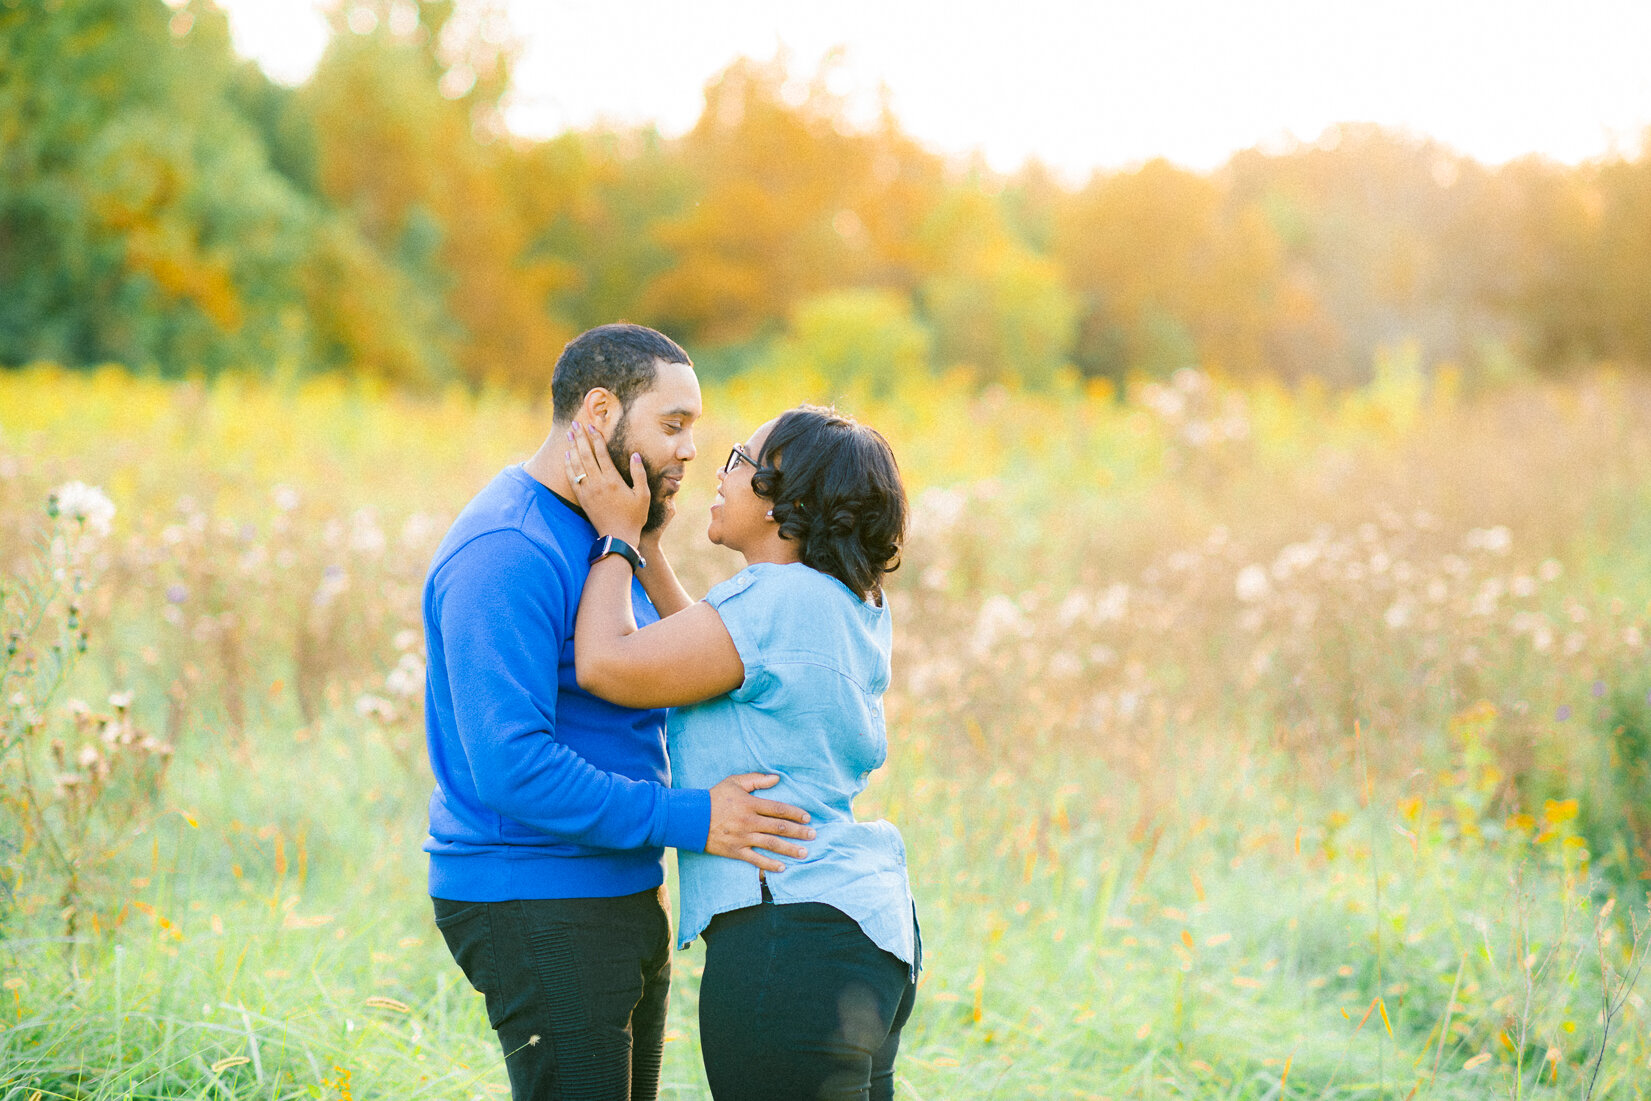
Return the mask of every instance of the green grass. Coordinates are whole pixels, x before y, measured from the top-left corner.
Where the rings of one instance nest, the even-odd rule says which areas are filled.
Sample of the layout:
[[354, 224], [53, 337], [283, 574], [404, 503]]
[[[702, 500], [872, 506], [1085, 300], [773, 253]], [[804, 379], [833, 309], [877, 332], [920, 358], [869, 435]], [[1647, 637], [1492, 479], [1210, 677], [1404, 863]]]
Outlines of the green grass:
[[[1511, 1075], [1503, 1022], [1525, 1014], [1535, 1031], [1530, 1059], [1561, 1046], [1561, 1087], [1535, 1086], [1526, 1096], [1571, 1096], [1593, 1034], [1591, 907], [1561, 833], [1543, 844], [1458, 837], [1444, 811], [1463, 792], [1430, 784], [1412, 817], [1380, 788], [1369, 802], [1294, 789], [1276, 757], [1238, 753], [1197, 766], [1172, 759], [1171, 813], [1132, 833], [1117, 814], [1093, 814], [1095, 795], [1118, 789], [1121, 778], [1078, 760], [1039, 773], [960, 778], [906, 748], [876, 793], [907, 835], [929, 962], [900, 1065], [906, 1097], [1276, 1097], [1287, 1062], [1289, 1097], [1400, 1097], [1483, 1098]], [[433, 932], [422, 890], [422, 782], [359, 723], [338, 723], [301, 740], [275, 725], [253, 750], [178, 770], [191, 815], [165, 814], [126, 853], [123, 920], [113, 936], [69, 947], [50, 939], [50, 920], [6, 941], [9, 1010], [0, 1037], [1, 1096], [337, 1098], [342, 1067], [356, 1098], [496, 1096], [505, 1085], [485, 1015]], [[677, 957], [664, 1096], [704, 1097], [692, 1023], [701, 950]], [[1627, 1096], [1645, 1040], [1637, 1021], [1620, 1034], [1632, 1054], [1611, 1053], [1603, 1096]], [[1514, 943], [1522, 923], [1548, 965], [1527, 1013]], [[1453, 986], [1458, 1007], [1441, 1051], [1438, 1035]], [[1490, 1064], [1462, 1069], [1483, 1050]]]

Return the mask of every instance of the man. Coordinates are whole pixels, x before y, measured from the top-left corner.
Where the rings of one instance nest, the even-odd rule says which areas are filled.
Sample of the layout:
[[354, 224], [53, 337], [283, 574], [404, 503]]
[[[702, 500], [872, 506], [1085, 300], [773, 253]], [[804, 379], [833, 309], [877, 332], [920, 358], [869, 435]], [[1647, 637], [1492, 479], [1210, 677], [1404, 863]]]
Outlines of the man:
[[[567, 345], [554, 370], [552, 432], [532, 459], [502, 471], [462, 512], [436, 553], [425, 587], [423, 609], [428, 648], [427, 745], [437, 784], [430, 803], [430, 887], [438, 928], [469, 980], [486, 998], [488, 1018], [500, 1037], [515, 1098], [653, 1098], [657, 1092], [670, 964], [669, 931], [663, 896], [663, 848], [676, 847], [734, 857], [777, 872], [781, 863], [758, 850], [805, 856], [790, 839], [811, 839], [805, 812], [751, 795], [778, 780], [755, 773], [730, 777], [707, 791], [670, 788], [662, 710], [633, 710], [610, 704], [578, 688], [574, 665], [574, 621], [590, 560], [619, 552], [637, 567], [631, 595], [638, 625], [690, 604], [656, 545], [687, 463], [696, 454], [691, 431], [702, 409], [698, 382], [686, 353], [666, 336], [638, 325], [607, 325], [588, 331]], [[641, 455], [654, 505], [639, 549], [601, 540], [576, 505], [563, 458], [569, 431], [599, 434], [622, 471]]]

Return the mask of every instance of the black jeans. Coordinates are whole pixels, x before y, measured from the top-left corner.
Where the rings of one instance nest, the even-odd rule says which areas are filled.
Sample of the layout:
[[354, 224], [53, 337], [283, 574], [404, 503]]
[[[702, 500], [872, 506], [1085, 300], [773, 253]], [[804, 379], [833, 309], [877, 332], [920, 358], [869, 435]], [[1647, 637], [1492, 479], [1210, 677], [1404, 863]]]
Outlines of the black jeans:
[[716, 1101], [807, 1101], [811, 1099], [887, 1101], [893, 1097], [893, 1069], [901, 1032], [912, 1011], [916, 986], [905, 963], [876, 946], [850, 917], [824, 903], [764, 904], [718, 915], [704, 932], [708, 952], [698, 1000], [701, 1046], [709, 1084]]
[[454, 957], [473, 986], [485, 996], [488, 1018], [503, 1048], [514, 1101], [653, 1101], [658, 1092], [671, 959], [668, 921], [659, 890], [620, 897], [475, 903], [433, 899], [436, 923]]

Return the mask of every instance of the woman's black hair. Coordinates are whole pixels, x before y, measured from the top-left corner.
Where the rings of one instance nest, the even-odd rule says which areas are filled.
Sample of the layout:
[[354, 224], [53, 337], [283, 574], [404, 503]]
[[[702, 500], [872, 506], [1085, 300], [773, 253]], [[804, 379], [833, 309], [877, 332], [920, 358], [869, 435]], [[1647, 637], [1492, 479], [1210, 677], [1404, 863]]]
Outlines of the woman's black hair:
[[782, 537], [797, 543], [801, 562], [836, 578], [863, 598], [880, 596], [883, 576], [897, 568], [907, 520], [907, 499], [891, 447], [879, 433], [832, 408], [804, 405], [780, 415], [758, 453], [751, 486], [770, 503]]

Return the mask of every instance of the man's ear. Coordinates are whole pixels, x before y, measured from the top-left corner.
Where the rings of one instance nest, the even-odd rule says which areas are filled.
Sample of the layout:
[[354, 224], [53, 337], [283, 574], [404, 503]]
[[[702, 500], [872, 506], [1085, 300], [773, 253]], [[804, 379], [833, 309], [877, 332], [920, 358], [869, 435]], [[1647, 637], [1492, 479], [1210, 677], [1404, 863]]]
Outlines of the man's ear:
[[593, 387], [586, 394], [577, 419], [596, 428], [606, 437], [610, 435], [622, 415], [622, 407], [615, 394], [603, 387]]

